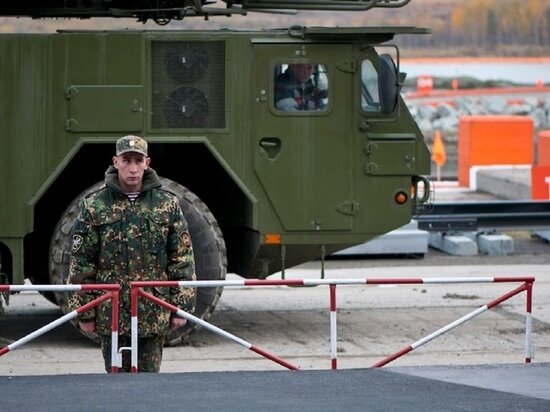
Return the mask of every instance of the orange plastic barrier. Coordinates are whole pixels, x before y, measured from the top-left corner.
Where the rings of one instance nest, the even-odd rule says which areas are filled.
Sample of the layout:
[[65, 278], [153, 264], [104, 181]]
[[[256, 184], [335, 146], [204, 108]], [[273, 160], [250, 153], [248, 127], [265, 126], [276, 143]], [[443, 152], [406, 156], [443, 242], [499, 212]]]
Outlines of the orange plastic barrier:
[[538, 165], [541, 166], [550, 166], [550, 130], [545, 130], [538, 133]]
[[460, 186], [469, 186], [469, 171], [472, 166], [481, 165], [518, 164], [533, 164], [533, 123], [531, 118], [523, 116], [516, 116], [496, 115], [494, 116], [463, 116], [459, 123], [458, 148], [458, 178]]
[[550, 200], [550, 163], [549, 165], [539, 166], [533, 166], [531, 170], [531, 183], [532, 199], [539, 200]]

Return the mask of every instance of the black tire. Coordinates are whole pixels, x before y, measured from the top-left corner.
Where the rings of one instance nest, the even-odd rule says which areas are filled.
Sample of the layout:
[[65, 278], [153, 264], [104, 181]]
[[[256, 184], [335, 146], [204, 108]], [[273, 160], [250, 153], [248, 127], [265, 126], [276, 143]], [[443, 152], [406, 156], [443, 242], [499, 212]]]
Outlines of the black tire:
[[[161, 178], [163, 186], [177, 195], [185, 217], [187, 221], [194, 251], [197, 280], [224, 280], [226, 276], [227, 265], [226, 248], [222, 233], [217, 221], [204, 202], [192, 192], [183, 186], [169, 179]], [[207, 320], [214, 310], [223, 291], [223, 287], [209, 288], [198, 288], [196, 308], [194, 315], [202, 319]], [[179, 331], [168, 333], [166, 341], [168, 345], [176, 345], [185, 341], [186, 337], [198, 330], [200, 325], [189, 323]]]
[[[226, 249], [221, 230], [215, 218], [208, 208], [200, 198], [183, 186], [169, 179], [161, 178], [162, 186], [177, 195], [189, 227], [190, 234], [194, 249], [197, 280], [224, 280], [227, 266]], [[50, 258], [49, 263], [51, 284], [65, 284], [68, 275], [70, 255], [72, 240], [71, 231], [78, 212], [78, 203], [84, 196], [101, 187], [104, 183], [100, 182], [87, 189], [74, 199], [65, 211], [56, 226], [50, 245]], [[194, 315], [204, 320], [208, 319], [214, 310], [223, 291], [222, 287], [214, 288], [198, 288], [196, 309]], [[199, 329], [198, 325], [189, 322], [184, 327], [169, 333], [166, 338], [166, 344], [172, 346], [184, 342], [187, 337]], [[55, 293], [55, 300], [64, 313], [68, 312], [67, 293]]]

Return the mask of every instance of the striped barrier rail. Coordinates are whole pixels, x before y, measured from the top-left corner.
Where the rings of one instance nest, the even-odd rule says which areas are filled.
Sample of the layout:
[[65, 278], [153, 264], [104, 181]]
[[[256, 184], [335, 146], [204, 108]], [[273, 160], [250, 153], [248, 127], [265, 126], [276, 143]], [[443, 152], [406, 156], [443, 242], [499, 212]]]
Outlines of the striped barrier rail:
[[53, 321], [20, 339], [0, 349], [0, 356], [17, 349], [40, 336], [62, 324], [75, 318], [79, 315], [97, 306], [101, 303], [108, 300], [112, 300], [112, 312], [111, 335], [112, 343], [111, 348], [111, 373], [117, 373], [121, 365], [121, 357], [118, 352], [118, 317], [119, 285], [109, 284], [85, 284], [81, 285], [0, 285], [0, 292], [12, 292], [33, 291], [44, 292], [48, 291], [55, 292], [101, 291], [105, 293], [91, 301]]
[[336, 285], [382, 285], [425, 284], [456, 284], [479, 283], [522, 283], [522, 285], [482, 306], [470, 313], [374, 364], [373, 368], [381, 367], [444, 334], [464, 323], [495, 307], [501, 303], [522, 292], [526, 291], [525, 340], [525, 363], [531, 363], [533, 348], [531, 337], [532, 327], [532, 290], [535, 277], [471, 277], [435, 278], [389, 278], [343, 279], [254, 279], [207, 281], [161, 281], [131, 282], [132, 326], [132, 338], [131, 342], [132, 362], [132, 372], [137, 373], [137, 333], [138, 317], [137, 310], [139, 297], [145, 298], [169, 310], [176, 315], [198, 324], [215, 333], [231, 340], [291, 370], [295, 370], [299, 368], [280, 358], [260, 349], [246, 341], [235, 336], [164, 301], [140, 289], [144, 288], [161, 287], [229, 287], [271, 286], [309, 286], [328, 285], [330, 289], [330, 347], [331, 369], [337, 369], [337, 326]]

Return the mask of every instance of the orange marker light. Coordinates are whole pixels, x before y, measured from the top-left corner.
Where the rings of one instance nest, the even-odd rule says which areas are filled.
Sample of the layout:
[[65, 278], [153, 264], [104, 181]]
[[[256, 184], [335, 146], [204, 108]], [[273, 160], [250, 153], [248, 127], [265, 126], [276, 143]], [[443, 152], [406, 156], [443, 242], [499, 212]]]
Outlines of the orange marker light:
[[396, 193], [394, 197], [395, 202], [399, 205], [402, 205], [406, 203], [408, 199], [408, 197], [406, 193], [401, 191], [397, 193]]
[[265, 244], [281, 244], [281, 236], [280, 234], [276, 234], [268, 233], [269, 234], [265, 234]]

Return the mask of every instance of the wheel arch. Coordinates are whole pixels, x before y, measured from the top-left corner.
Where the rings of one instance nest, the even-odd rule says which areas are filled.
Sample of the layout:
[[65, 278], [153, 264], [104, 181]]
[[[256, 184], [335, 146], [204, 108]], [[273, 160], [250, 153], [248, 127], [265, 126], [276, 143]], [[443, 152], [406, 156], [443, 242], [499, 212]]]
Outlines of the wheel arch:
[[[220, 225], [227, 247], [228, 272], [239, 273], [250, 264], [254, 257], [242, 250], [252, 251], [256, 249], [255, 236], [249, 236], [253, 229], [253, 207], [256, 200], [243, 182], [214, 147], [206, 142], [162, 142], [150, 139], [149, 152], [152, 159], [152, 166], [159, 175], [177, 182], [195, 193], [208, 207]], [[30, 202], [33, 206], [34, 220], [33, 231], [24, 237], [24, 272], [36, 284], [49, 284], [48, 263], [49, 244], [56, 225], [68, 205], [86, 188], [103, 179], [104, 172], [111, 163], [114, 149], [113, 141], [87, 141], [83, 139], [60, 161], [59, 165], [45, 181]]]

